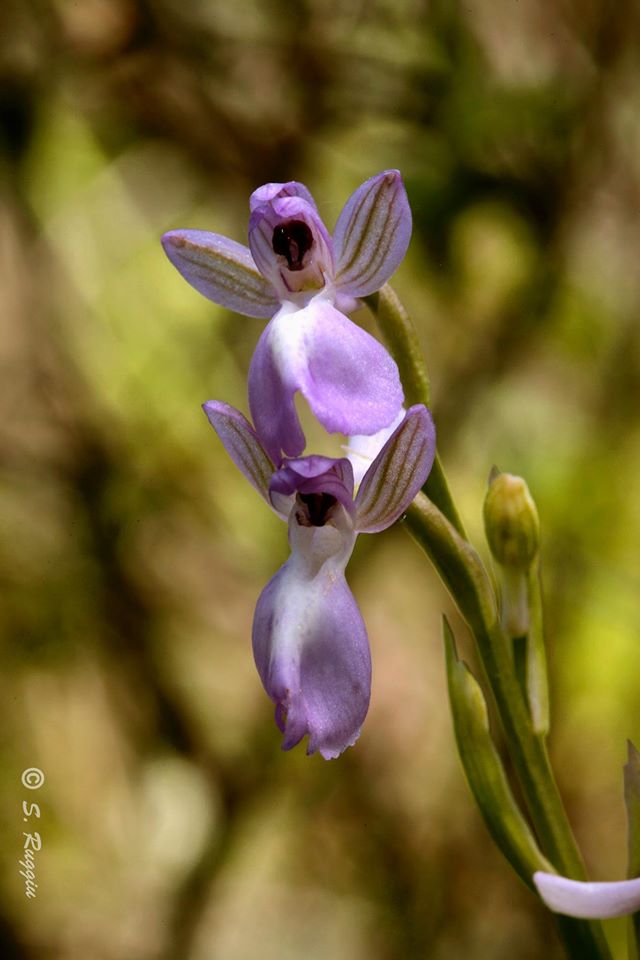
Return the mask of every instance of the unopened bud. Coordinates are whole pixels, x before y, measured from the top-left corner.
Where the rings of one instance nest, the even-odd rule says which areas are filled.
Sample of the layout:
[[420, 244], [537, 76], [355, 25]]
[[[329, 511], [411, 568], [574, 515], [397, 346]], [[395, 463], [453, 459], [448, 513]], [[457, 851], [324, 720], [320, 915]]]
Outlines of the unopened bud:
[[540, 540], [539, 520], [535, 504], [530, 494], [526, 483], [522, 478], [504, 473], [491, 474], [489, 489], [484, 504], [484, 516], [485, 530], [490, 549], [495, 560], [502, 566], [524, 571], [530, 568], [538, 553]]

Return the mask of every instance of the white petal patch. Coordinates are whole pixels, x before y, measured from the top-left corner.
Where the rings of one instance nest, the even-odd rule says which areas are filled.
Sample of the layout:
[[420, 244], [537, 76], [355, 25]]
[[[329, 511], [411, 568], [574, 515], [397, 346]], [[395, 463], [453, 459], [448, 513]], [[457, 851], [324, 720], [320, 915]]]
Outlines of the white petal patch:
[[382, 449], [384, 445], [395, 430], [403, 420], [406, 412], [403, 405], [399, 410], [398, 415], [389, 426], [371, 435], [356, 435], [348, 438], [348, 442], [342, 447], [353, 467], [355, 487], [357, 489], [366, 472]]
[[269, 344], [273, 360], [283, 382], [289, 386], [297, 386], [298, 376], [297, 372], [306, 362], [306, 349], [305, 340], [307, 311], [312, 310], [312, 306], [301, 308], [292, 302], [286, 301], [272, 320], [272, 328]]

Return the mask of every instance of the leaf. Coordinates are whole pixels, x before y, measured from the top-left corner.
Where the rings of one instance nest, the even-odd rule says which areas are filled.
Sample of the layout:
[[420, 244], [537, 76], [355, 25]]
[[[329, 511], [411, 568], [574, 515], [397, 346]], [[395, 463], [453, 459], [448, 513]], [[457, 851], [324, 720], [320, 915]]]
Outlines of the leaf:
[[458, 749], [468, 781], [486, 824], [496, 844], [521, 878], [529, 887], [533, 888], [532, 874], [537, 871], [548, 871], [553, 869], [540, 851], [532, 833], [514, 797], [507, 779], [502, 762], [491, 736], [486, 702], [481, 687], [464, 662], [458, 659], [453, 635], [447, 619], [443, 617], [443, 626], [449, 694]]

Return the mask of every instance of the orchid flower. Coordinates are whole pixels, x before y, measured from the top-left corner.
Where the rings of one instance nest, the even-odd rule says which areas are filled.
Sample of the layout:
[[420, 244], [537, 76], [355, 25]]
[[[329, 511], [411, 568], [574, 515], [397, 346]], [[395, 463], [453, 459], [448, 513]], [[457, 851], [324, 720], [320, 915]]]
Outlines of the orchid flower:
[[364, 182], [346, 202], [331, 238], [306, 187], [297, 182], [267, 184], [257, 189], [250, 197], [249, 248], [225, 237], [198, 230], [176, 230], [165, 234], [162, 241], [169, 260], [195, 289], [214, 302], [247, 315], [270, 320], [258, 342], [249, 371], [249, 404], [252, 417], [270, 459], [278, 466], [283, 456], [300, 457], [306, 441], [293, 400], [300, 391], [318, 420], [330, 433], [371, 436], [390, 426], [400, 413], [404, 397], [396, 364], [381, 344], [343, 314], [357, 306], [357, 299], [377, 291], [393, 274], [406, 253], [411, 233], [411, 214], [401, 176], [397, 170], [387, 170]]
[[554, 874], [538, 871], [532, 876], [539, 894], [544, 902], [552, 911], [579, 918], [604, 919], [624, 916], [640, 910], [640, 877], [622, 881], [596, 882], [586, 882], [578, 881]]
[[358, 533], [374, 533], [387, 528], [405, 512], [431, 470], [435, 452], [435, 432], [430, 414], [422, 404], [410, 408], [367, 471], [354, 498], [354, 474], [349, 460], [314, 456], [285, 460], [277, 471], [253, 427], [240, 412], [226, 404], [212, 401], [204, 404], [205, 413], [235, 464], [289, 527], [290, 558], [267, 584], [257, 603], [253, 625], [253, 654], [265, 690], [275, 703], [275, 720], [283, 735], [283, 749], [291, 749], [308, 733], [307, 754], [319, 751], [326, 760], [336, 757], [357, 739], [370, 702], [371, 662], [364, 621], [344, 576]]

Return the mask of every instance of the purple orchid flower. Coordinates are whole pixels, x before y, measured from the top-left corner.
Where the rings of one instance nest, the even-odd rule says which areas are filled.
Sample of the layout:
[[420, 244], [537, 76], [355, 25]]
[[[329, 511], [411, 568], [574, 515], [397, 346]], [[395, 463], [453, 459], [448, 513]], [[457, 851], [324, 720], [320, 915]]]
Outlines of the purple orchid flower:
[[294, 402], [295, 393], [300, 391], [327, 432], [369, 436], [388, 427], [398, 417], [403, 403], [403, 393], [396, 364], [380, 343], [343, 315], [357, 306], [357, 300], [379, 289], [392, 276], [406, 253], [411, 233], [411, 212], [399, 171], [387, 170], [364, 182], [346, 202], [331, 238], [306, 187], [299, 182], [269, 183], [257, 189], [250, 198], [249, 248], [220, 235], [196, 230], [176, 230], [163, 235], [163, 246], [171, 262], [194, 288], [215, 302], [249, 316], [270, 319], [258, 343], [249, 371], [249, 404], [254, 423], [271, 460], [278, 466], [283, 455], [298, 458], [306, 444]]
[[353, 471], [349, 460], [314, 456], [285, 460], [277, 472], [252, 426], [239, 411], [224, 403], [212, 401], [204, 404], [205, 413], [235, 464], [281, 518], [288, 522], [291, 556], [265, 587], [258, 601], [253, 622], [253, 646], [255, 661], [266, 692], [276, 704], [275, 719], [283, 735], [283, 749], [291, 749], [308, 733], [307, 754], [319, 751], [325, 759], [335, 758], [356, 741], [368, 709], [370, 696], [371, 666], [367, 633], [356, 602], [345, 580], [345, 569], [359, 533], [374, 533], [387, 528], [404, 513], [430, 473], [435, 453], [435, 431], [430, 414], [422, 404], [410, 408], [367, 471], [354, 498]]
[[539, 871], [533, 874], [533, 879], [540, 896], [547, 906], [555, 912], [579, 918], [606, 919], [632, 914], [640, 910], [640, 877], [622, 881], [594, 882], [578, 881], [554, 874]]

